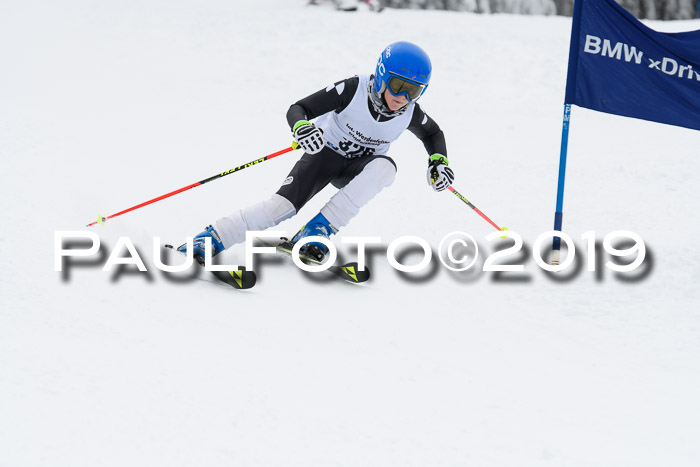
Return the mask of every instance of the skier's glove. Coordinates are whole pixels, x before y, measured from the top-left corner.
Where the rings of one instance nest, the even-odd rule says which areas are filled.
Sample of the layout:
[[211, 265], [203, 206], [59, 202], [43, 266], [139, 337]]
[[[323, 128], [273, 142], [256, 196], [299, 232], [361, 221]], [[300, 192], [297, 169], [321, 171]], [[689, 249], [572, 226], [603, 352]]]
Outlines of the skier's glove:
[[298, 144], [306, 153], [313, 154], [319, 153], [324, 147], [325, 143], [321, 131], [314, 124], [304, 120], [299, 120], [294, 126], [292, 131], [295, 140]]
[[449, 163], [446, 157], [440, 154], [433, 154], [430, 158], [427, 173], [427, 179], [428, 183], [434, 190], [438, 192], [443, 190], [450, 186], [454, 180], [454, 173], [448, 166]]

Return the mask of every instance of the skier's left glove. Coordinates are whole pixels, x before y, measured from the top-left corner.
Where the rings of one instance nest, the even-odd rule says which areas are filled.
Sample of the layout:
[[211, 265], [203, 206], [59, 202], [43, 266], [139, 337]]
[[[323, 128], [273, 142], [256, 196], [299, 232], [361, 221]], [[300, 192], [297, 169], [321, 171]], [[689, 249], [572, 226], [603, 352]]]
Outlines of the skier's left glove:
[[449, 187], [454, 180], [454, 173], [448, 166], [449, 163], [447, 158], [440, 154], [433, 154], [430, 158], [427, 173], [427, 180], [429, 185], [437, 192], [441, 191]]
[[299, 120], [294, 126], [292, 130], [294, 138], [298, 144], [306, 153], [313, 154], [317, 154], [324, 148], [325, 144], [321, 130], [312, 123], [305, 120]]

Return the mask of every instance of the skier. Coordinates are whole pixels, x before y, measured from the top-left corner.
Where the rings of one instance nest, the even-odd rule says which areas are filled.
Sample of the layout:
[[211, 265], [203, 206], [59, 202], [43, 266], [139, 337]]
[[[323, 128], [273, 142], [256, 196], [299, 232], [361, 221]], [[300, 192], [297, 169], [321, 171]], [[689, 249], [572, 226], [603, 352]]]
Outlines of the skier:
[[[360, 209], [384, 188], [393, 184], [397, 165], [387, 154], [391, 143], [407, 129], [421, 139], [429, 155], [427, 173], [428, 184], [436, 191], [441, 191], [451, 185], [454, 175], [448, 164], [444, 134], [434, 120], [426, 114], [416, 102], [429, 86], [432, 68], [428, 55], [417, 45], [407, 42], [396, 42], [386, 47], [379, 57], [374, 75], [359, 75], [340, 81], [302, 99], [291, 106], [286, 116], [296, 142], [305, 152], [295, 165], [276, 193], [266, 200], [219, 219], [194, 238], [193, 252], [198, 261], [203, 262], [206, 237], [211, 237], [212, 257], [244, 240], [248, 230], [264, 230], [292, 217], [315, 195], [331, 182], [339, 190], [328, 202], [292, 239], [293, 244], [308, 236], [330, 237], [359, 213]], [[322, 261], [329, 249], [321, 242], [311, 242], [301, 247], [300, 254]], [[186, 244], [177, 249], [186, 253]]]

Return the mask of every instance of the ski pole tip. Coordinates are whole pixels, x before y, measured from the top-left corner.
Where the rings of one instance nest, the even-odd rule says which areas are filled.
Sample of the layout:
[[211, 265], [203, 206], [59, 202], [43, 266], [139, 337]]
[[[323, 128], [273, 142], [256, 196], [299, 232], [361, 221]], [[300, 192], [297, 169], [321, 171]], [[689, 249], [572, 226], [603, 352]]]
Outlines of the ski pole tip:
[[[503, 231], [507, 231], [510, 230], [506, 227], [501, 227], [500, 230]], [[508, 238], [508, 236], [502, 236], [499, 238], [504, 239]]]

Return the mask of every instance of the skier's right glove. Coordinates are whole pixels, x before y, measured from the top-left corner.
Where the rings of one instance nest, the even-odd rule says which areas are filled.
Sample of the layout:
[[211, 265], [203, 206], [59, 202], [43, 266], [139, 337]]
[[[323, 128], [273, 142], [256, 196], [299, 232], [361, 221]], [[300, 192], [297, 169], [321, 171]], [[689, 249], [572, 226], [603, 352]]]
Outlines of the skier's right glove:
[[427, 179], [428, 183], [434, 190], [438, 192], [443, 190], [450, 186], [454, 180], [454, 173], [448, 166], [449, 163], [446, 157], [440, 154], [433, 154], [430, 158], [427, 173]]
[[325, 144], [321, 130], [317, 128], [314, 124], [305, 120], [299, 120], [292, 129], [294, 138], [298, 144], [306, 153], [313, 154], [317, 154], [324, 148]]

